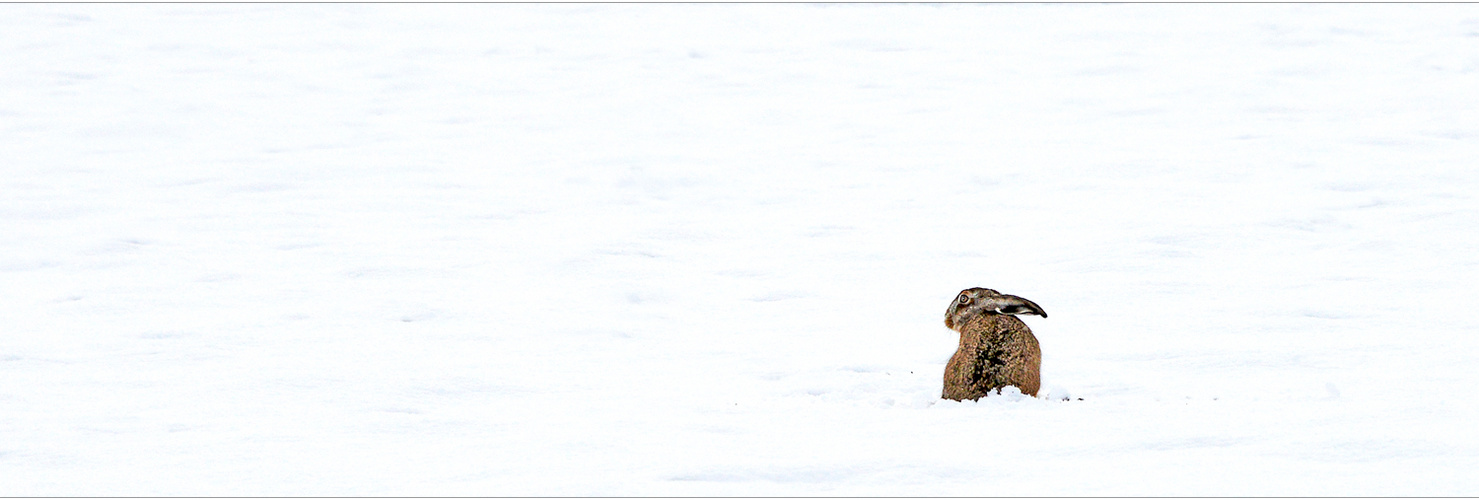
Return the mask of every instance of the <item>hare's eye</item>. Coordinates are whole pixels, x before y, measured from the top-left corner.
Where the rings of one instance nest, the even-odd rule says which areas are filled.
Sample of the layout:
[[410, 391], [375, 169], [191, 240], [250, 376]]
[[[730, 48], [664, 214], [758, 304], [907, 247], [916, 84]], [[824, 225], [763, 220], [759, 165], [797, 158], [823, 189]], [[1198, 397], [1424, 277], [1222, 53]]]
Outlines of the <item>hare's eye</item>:
[[969, 296], [962, 294], [963, 295], [959, 296], [958, 301], [961, 304], [965, 304], [969, 302], [971, 300]]

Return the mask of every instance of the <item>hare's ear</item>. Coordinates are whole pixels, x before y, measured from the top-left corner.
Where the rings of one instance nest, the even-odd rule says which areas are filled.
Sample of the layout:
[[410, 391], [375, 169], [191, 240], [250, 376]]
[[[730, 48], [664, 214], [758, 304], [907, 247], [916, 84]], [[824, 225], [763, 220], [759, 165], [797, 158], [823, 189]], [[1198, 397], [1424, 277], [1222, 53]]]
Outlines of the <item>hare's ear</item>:
[[1047, 316], [1041, 307], [1029, 300], [1020, 297], [1009, 295], [1003, 295], [995, 300], [998, 304], [997, 310], [999, 313], [1015, 315], [1023, 314], [1036, 315], [1046, 318]]

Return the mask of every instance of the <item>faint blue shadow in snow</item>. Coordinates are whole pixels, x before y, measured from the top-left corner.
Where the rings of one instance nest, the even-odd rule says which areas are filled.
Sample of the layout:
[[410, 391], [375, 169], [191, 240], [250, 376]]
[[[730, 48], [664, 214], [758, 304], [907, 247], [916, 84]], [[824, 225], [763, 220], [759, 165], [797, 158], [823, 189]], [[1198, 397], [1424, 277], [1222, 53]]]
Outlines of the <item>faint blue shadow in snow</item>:
[[606, 329], [563, 329], [559, 332], [568, 335], [585, 337], [586, 336], [607, 336], [617, 338], [633, 338], [633, 334], [625, 331]]
[[1329, 215], [1319, 215], [1319, 216], [1304, 218], [1288, 218], [1269, 222], [1265, 224], [1275, 227], [1295, 229], [1301, 231], [1321, 233], [1352, 229], [1351, 225], [1340, 221]]
[[926, 49], [905, 47], [888, 40], [865, 38], [853, 38], [834, 42], [830, 45], [838, 48], [858, 50], [866, 52], [880, 53], [895, 52], [908, 52], [924, 50]]
[[420, 415], [425, 413], [424, 411], [414, 408], [396, 407], [377, 408], [375, 411], [383, 413], [389, 413], [411, 415]]
[[440, 315], [435, 311], [425, 310], [402, 315], [399, 320], [402, 322], [421, 322], [431, 320], [436, 318]]
[[1347, 313], [1317, 310], [1302, 310], [1298, 312], [1298, 316], [1321, 319], [1351, 319], [1356, 317], [1355, 315]]
[[221, 188], [220, 191], [226, 194], [241, 194], [264, 193], [270, 193], [293, 190], [298, 188], [297, 185], [279, 182], [258, 182], [256, 183], [234, 185]]
[[1133, 447], [1135, 449], [1140, 449], [1161, 451], [1204, 448], [1221, 448], [1254, 443], [1257, 439], [1245, 437], [1241, 438], [1207, 437], [1195, 437], [1191, 438], [1172, 439], [1153, 442]]
[[1376, 189], [1376, 186], [1370, 183], [1346, 181], [1341, 182], [1327, 183], [1324, 187], [1327, 189], [1340, 192], [1362, 192]]
[[832, 236], [856, 230], [856, 228], [851, 226], [821, 225], [809, 228], [805, 235], [809, 237], [821, 237]]
[[0, 272], [17, 272], [39, 270], [58, 266], [58, 263], [44, 260], [27, 260], [23, 261], [0, 261]]
[[141, 252], [144, 248], [154, 244], [154, 242], [150, 240], [139, 238], [119, 238], [93, 246], [81, 252], [82, 255], [95, 256], [126, 254]]
[[52, 13], [45, 16], [55, 21], [57, 26], [73, 26], [77, 24], [94, 21], [92, 17], [85, 14], [61, 13]]
[[801, 467], [799, 468], [776, 468], [765, 470], [739, 471], [731, 472], [706, 472], [676, 476], [669, 479], [675, 481], [726, 482], [743, 482], [762, 481], [782, 483], [808, 483], [829, 482], [858, 475], [862, 472], [852, 467], [836, 468]]
[[593, 252], [600, 255], [623, 256], [637, 256], [649, 258], [661, 258], [663, 255], [644, 250], [616, 249], [600, 249]]
[[1332, 368], [1325, 356], [1302, 353], [1267, 350], [1244, 350], [1246, 351], [1180, 352], [1163, 351], [1113, 356], [1107, 356], [1103, 359], [1125, 362], [1166, 364], [1170, 366], [1204, 368], [1209, 369], [1249, 367], [1323, 369]]
[[213, 283], [240, 280], [241, 276], [238, 274], [232, 273], [213, 273], [197, 277], [194, 281], [204, 283]]
[[766, 469], [730, 471], [715, 471], [686, 474], [670, 477], [669, 481], [710, 482], [723, 482], [727, 483], [760, 481], [778, 483], [810, 483], [833, 482], [859, 476], [884, 476], [917, 477], [921, 475], [940, 478], [965, 476], [979, 474], [977, 471], [947, 467], [888, 466], [873, 465], [869, 466], [823, 467], [775, 467]]
[[1356, 463], [1379, 462], [1430, 457], [1445, 457], [1449, 459], [1457, 457], [1479, 457], [1479, 451], [1460, 445], [1428, 441], [1404, 439], [1372, 439], [1335, 442], [1304, 443], [1293, 447], [1290, 454], [1300, 458], [1335, 463]]
[[477, 220], [512, 220], [525, 217], [547, 214], [551, 210], [539, 209], [525, 209], [521, 210], [514, 210], [495, 212], [491, 212], [469, 216], [466, 218]]
[[0, 219], [27, 220], [66, 220], [73, 219], [96, 212], [96, 210], [80, 205], [63, 205], [59, 206], [47, 206], [27, 207], [23, 209], [0, 208]]
[[352, 278], [380, 278], [412, 274], [425, 271], [424, 269], [411, 267], [399, 266], [369, 266], [347, 269], [339, 272], [343, 277]]
[[804, 298], [810, 296], [808, 294], [797, 292], [777, 292], [773, 292], [751, 297], [748, 299], [755, 302], [770, 302], [781, 301], [800, 298]]
[[1103, 65], [1086, 69], [1074, 71], [1070, 73], [1071, 76], [1080, 77], [1091, 77], [1104, 76], [1125, 75], [1142, 73], [1143, 69], [1137, 66], [1125, 65]]
[[176, 339], [200, 336], [197, 332], [181, 331], [156, 331], [154, 332], [148, 332], [139, 335], [139, 338], [145, 339], [156, 340]]
[[[490, 395], [531, 394], [541, 392], [533, 388], [513, 385], [494, 383], [484, 380], [465, 377], [443, 377], [420, 381], [414, 385], [404, 388], [401, 392], [406, 395], [419, 398], [432, 397], [455, 397], [477, 395]], [[379, 411], [391, 411], [386, 408], [405, 408], [385, 406]]]

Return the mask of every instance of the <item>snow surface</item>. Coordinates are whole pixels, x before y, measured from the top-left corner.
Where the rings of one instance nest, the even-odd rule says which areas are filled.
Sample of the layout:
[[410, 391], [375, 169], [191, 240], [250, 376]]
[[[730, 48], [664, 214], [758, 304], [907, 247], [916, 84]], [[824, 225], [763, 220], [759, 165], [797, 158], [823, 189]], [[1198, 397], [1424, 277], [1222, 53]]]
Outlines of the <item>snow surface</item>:
[[[1479, 5], [952, 5], [0, 4], [0, 495], [1479, 495], [1479, 319], [1474, 315], [1479, 251]], [[970, 286], [987, 286], [1041, 303], [1051, 317], [1027, 319], [1043, 345], [1044, 398], [1008, 394], [966, 403], [938, 400], [943, 366], [958, 340], [941, 322], [952, 296]]]

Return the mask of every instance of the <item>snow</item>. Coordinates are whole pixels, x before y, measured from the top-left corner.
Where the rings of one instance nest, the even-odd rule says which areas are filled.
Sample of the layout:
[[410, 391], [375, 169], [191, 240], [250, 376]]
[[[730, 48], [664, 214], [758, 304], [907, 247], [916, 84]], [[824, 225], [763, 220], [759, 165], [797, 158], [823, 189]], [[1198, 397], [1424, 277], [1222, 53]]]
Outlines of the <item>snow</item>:
[[[1479, 330], [1473, 304], [1479, 260], [1479, 6], [1232, 4], [1044, 5], [0, 4], [0, 368], [0, 493], [25, 495], [1478, 495]], [[941, 372], [957, 341], [942, 316], [957, 291], [978, 285], [1029, 298], [1051, 314], [1027, 319], [1044, 348], [1042, 398], [1008, 393], [974, 402], [940, 401]]]

